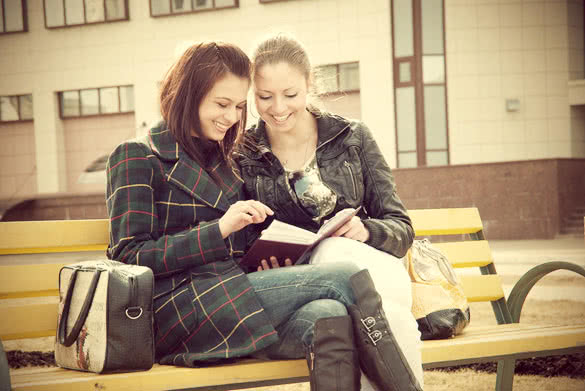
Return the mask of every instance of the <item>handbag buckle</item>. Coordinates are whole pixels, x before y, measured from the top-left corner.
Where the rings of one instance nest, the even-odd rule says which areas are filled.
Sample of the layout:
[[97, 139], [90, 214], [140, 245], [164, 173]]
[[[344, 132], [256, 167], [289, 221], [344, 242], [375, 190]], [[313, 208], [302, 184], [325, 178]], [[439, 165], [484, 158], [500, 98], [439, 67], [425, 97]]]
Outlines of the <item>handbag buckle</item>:
[[[125, 313], [128, 318], [132, 320], [133, 320], [137, 319], [141, 317], [143, 313], [143, 311], [142, 307], [134, 306], [136, 307], [130, 307], [126, 308]], [[137, 311], [135, 310], [139, 310], [138, 314], [136, 315], [132, 315], [131, 316], [130, 311]]]
[[370, 316], [368, 316], [368, 317], [360, 319], [362, 324], [366, 328], [368, 332], [375, 326], [376, 322], [374, 317]]
[[376, 330], [368, 334], [368, 338], [369, 337], [374, 346], [376, 346], [377, 342], [382, 338], [383, 334], [380, 330]]

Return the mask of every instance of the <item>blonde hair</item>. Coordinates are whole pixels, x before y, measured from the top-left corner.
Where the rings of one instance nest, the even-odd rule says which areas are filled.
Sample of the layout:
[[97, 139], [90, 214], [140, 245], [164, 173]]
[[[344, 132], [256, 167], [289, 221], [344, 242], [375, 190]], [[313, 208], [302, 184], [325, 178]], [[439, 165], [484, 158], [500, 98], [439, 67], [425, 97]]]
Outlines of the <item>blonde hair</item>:
[[305, 48], [298, 40], [291, 35], [286, 33], [277, 33], [277, 34], [269, 36], [259, 43], [253, 53], [252, 58], [253, 67], [252, 68], [252, 75], [255, 76], [256, 72], [265, 65], [271, 65], [283, 62], [298, 69], [305, 77], [308, 82], [312, 82], [312, 69], [309, 57]]

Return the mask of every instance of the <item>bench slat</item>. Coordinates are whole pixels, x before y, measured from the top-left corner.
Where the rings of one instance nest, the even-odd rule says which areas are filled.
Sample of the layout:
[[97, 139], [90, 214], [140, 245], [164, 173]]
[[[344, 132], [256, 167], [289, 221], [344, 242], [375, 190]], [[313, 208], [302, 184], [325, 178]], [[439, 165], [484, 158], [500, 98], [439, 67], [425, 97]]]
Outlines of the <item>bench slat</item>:
[[24, 254], [54, 252], [93, 251], [105, 250], [109, 241], [109, 221], [105, 219], [93, 219], [89, 220], [64, 220], [44, 221], [0, 222], [0, 254]]
[[477, 208], [446, 208], [444, 209], [417, 209], [408, 211], [412, 221], [417, 236], [438, 235], [461, 234], [475, 233], [480, 231], [484, 228]]
[[478, 358], [493, 357], [516, 354], [580, 347], [585, 351], [585, 325], [556, 326], [528, 325], [518, 324], [512, 324], [484, 327], [475, 329], [471, 326], [465, 329], [462, 334], [453, 339], [424, 341], [422, 352], [423, 363], [437, 363]]
[[37, 304], [21, 306], [0, 307], [0, 319], [9, 320], [0, 322], [0, 340], [9, 340], [50, 336], [54, 336], [57, 325], [58, 303], [50, 303], [48, 304]]
[[466, 275], [464, 276], [459, 276], [466, 296], [469, 302], [481, 302], [498, 300], [504, 297], [504, 292], [502, 286], [500, 275]]
[[[297, 360], [265, 361], [247, 360], [239, 363], [203, 368], [186, 368], [156, 365], [149, 371], [126, 374], [99, 375], [65, 370], [58, 368], [42, 368], [12, 372], [12, 390], [25, 391], [33, 390], [46, 391], [57, 389], [67, 391], [106, 389], [138, 389], [150, 391], [187, 388], [191, 389], [195, 385], [202, 388], [218, 385], [279, 379], [302, 379], [309, 375], [305, 359]], [[585, 326], [541, 326], [512, 324], [485, 327], [467, 328], [458, 338], [424, 342], [422, 349], [423, 364], [438, 364], [477, 358], [501, 357], [507, 355], [534, 353], [565, 348], [585, 350]]]
[[[57, 319], [57, 303], [51, 304], [43, 304], [24, 306], [5, 307], [0, 309], [0, 318], [5, 319], [10, 319], [10, 322], [3, 322], [0, 326], [0, 338], [4, 340], [36, 337], [54, 335]], [[499, 275], [474, 275], [472, 276], [460, 276], [464, 290], [469, 302], [498, 300], [504, 296]], [[34, 315], [35, 322], [27, 321]]]
[[12, 265], [0, 266], [0, 299], [10, 298], [27, 297], [54, 296], [58, 295], [58, 279], [59, 271], [64, 264], [37, 264], [35, 265]]
[[448, 243], [434, 243], [434, 245], [442, 251], [454, 267], [458, 268], [471, 267], [478, 267], [485, 266], [493, 262], [491, 251], [488, 242], [485, 240], [480, 240], [478, 241], [450, 242]]

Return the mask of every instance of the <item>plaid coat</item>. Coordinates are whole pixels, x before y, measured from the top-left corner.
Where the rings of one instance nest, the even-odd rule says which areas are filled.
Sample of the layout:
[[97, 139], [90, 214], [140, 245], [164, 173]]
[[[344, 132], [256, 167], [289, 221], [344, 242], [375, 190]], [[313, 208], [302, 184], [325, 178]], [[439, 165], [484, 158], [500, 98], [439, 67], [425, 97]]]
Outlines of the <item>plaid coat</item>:
[[156, 354], [161, 363], [193, 366], [198, 362], [244, 356], [274, 343], [278, 338], [246, 275], [237, 264], [238, 257], [243, 254], [246, 239], [243, 230], [223, 240], [221, 236], [218, 220], [232, 204], [242, 198], [242, 179], [218, 158], [210, 165], [220, 176], [219, 187], [205, 171], [182, 150], [163, 122], [142, 139], [127, 141], [116, 147], [109, 157], [107, 165], [107, 207], [111, 225], [110, 242], [107, 252], [108, 258], [131, 264], [137, 264], [150, 267], [155, 273], [155, 292], [154, 297]]

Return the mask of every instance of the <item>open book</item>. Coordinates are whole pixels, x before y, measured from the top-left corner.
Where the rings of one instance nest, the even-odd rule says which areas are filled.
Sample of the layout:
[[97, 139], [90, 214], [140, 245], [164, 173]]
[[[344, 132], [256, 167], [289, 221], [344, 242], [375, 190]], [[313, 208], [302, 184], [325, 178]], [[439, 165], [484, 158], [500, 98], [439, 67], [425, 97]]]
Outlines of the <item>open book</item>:
[[257, 267], [262, 259], [269, 261], [269, 257], [275, 256], [281, 264], [288, 258], [295, 264], [302, 259], [303, 255], [312, 249], [323, 240], [334, 233], [361, 210], [361, 206], [356, 209], [345, 209], [336, 214], [333, 218], [321, 226], [317, 233], [312, 232], [278, 220], [274, 220], [262, 233], [259, 238], [255, 241], [240, 263], [241, 266]]

